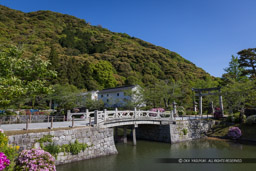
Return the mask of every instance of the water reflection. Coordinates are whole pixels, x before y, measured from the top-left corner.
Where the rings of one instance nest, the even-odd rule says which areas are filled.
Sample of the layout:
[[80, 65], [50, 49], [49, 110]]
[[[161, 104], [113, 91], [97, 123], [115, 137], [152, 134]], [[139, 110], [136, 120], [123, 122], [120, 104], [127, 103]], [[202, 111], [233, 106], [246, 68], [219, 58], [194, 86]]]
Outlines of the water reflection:
[[117, 144], [117, 147], [119, 154], [117, 155], [108, 156], [94, 159], [77, 162], [75, 163], [62, 165], [57, 167], [57, 170], [62, 171], [67, 171], [71, 170], [76, 171], [84, 171], [82, 170], [91, 171], [138, 171], [153, 171], [188, 170], [205, 170], [209, 171], [218, 170], [218, 171], [225, 170], [230, 170], [234, 171], [239, 170], [255, 170], [256, 164], [187, 164], [165, 164], [157, 163], [156, 160], [158, 158], [188, 158], [192, 157], [197, 158], [240, 158], [256, 158], [256, 154], [255, 153], [256, 149], [256, 145], [245, 145], [236, 143], [232, 143], [223, 141], [211, 140], [196, 140], [194, 141], [190, 141], [173, 144], [144, 141], [138, 141], [136, 146], [132, 146], [132, 143], [124, 144], [121, 143]]

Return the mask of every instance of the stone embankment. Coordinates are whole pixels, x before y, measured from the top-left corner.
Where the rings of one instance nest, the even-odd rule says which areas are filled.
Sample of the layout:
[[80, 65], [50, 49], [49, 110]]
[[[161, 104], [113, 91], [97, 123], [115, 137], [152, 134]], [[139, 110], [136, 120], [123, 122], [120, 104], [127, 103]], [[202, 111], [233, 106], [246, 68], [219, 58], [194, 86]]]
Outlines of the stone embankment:
[[[76, 139], [81, 143], [85, 143], [89, 146], [83, 151], [82, 151], [76, 155], [72, 155], [71, 153], [64, 153], [62, 152], [58, 154], [56, 161], [56, 165], [78, 161], [86, 159], [94, 158], [107, 155], [116, 154], [118, 153], [114, 143], [113, 130], [112, 128], [107, 128], [103, 129], [97, 128], [76, 128], [68, 130], [62, 130], [46, 132], [36, 133], [30, 133], [26, 134], [16, 135], [9, 136], [9, 144], [19, 145], [21, 149], [28, 149], [33, 148], [36, 143], [36, 141], [42, 138], [46, 135], [52, 135], [52, 140], [54, 144], [59, 145], [74, 143]], [[44, 144], [45, 145], [48, 143]]]
[[177, 120], [175, 124], [163, 125], [139, 125], [139, 126], [136, 131], [136, 135], [138, 139], [150, 140], [155, 141], [171, 143], [175, 143], [190, 140], [196, 139], [204, 137], [207, 132], [211, 129], [214, 124], [214, 121], [208, 120], [210, 121], [204, 120], [186, 120], [184, 121], [178, 121]]

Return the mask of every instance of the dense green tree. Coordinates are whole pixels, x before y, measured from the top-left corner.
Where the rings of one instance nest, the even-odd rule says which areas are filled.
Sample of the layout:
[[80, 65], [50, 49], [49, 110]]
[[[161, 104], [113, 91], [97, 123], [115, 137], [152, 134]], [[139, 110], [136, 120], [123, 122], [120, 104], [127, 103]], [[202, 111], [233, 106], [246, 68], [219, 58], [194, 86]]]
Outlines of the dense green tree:
[[105, 61], [101, 60], [96, 63], [91, 63], [89, 70], [91, 70], [92, 74], [92, 77], [98, 82], [102, 89], [103, 88], [111, 88], [116, 86], [117, 84], [117, 82], [114, 76], [114, 73], [115, 71], [111, 64], [107, 61]]
[[256, 94], [255, 81], [248, 80], [240, 81], [241, 82], [233, 80], [231, 82], [226, 85], [223, 89], [224, 100], [225, 108], [228, 109], [228, 112], [231, 113], [235, 112], [240, 111], [246, 107], [254, 107], [255, 105], [256, 98]]
[[[104, 28], [91, 25], [82, 20], [72, 16], [48, 11], [41, 11], [26, 13], [10, 9], [0, 5], [1, 29], [0, 43], [4, 46], [11, 44], [18, 45], [22, 44], [24, 47], [24, 58], [28, 58], [34, 54], [40, 54], [41, 59], [49, 59], [52, 64], [49, 68], [58, 72], [58, 77], [50, 81], [53, 83], [65, 84], [67, 83], [72, 84], [79, 88], [85, 88], [89, 90], [107, 88], [117, 85], [119, 86], [133, 84], [139, 84], [142, 86], [151, 86], [162, 80], [171, 79], [184, 83], [183, 90], [188, 90], [190, 87], [189, 82], [204, 78], [210, 75], [190, 62], [186, 60], [176, 53], [128, 35], [124, 33], [118, 33], [112, 32]], [[116, 71], [112, 75], [109, 84], [101, 79], [93, 72], [87, 71], [91, 68], [83, 64], [87, 62], [93, 65], [100, 60], [107, 61], [112, 64], [112, 68]], [[81, 74], [79, 77], [78, 69]]]
[[104, 106], [104, 102], [101, 100], [95, 100], [91, 99], [91, 94], [89, 93], [84, 97], [83, 98], [81, 105], [81, 106], [87, 108], [85, 109], [94, 110], [103, 110]]
[[66, 113], [66, 111], [76, 107], [78, 107], [82, 100], [81, 94], [81, 90], [77, 89], [75, 86], [67, 84], [62, 85], [58, 84], [57, 84], [53, 86], [53, 88], [54, 92], [48, 96], [47, 96], [46, 100], [53, 101], [54, 104], [57, 105], [57, 110], [59, 111], [64, 110]]
[[241, 51], [238, 52], [239, 58], [238, 63], [239, 61], [240, 67], [244, 68], [243, 72], [242, 70], [243, 75], [246, 75], [250, 77], [255, 79], [256, 77], [256, 48], [248, 48], [250, 49], [245, 49]]
[[29, 59], [22, 59], [22, 50], [15, 47], [10, 48], [3, 49], [0, 53], [0, 104], [3, 108], [13, 103], [19, 98], [23, 97], [27, 97], [31, 98], [32, 102], [32, 107], [34, 106], [36, 97], [43, 94], [48, 94], [52, 91], [52, 87], [48, 84], [47, 80], [51, 79], [56, 76], [56, 72], [48, 69], [49, 61], [44, 61], [38, 57], [34, 56]]
[[246, 78], [243, 76], [242, 75], [244, 71], [245, 70], [241, 67], [240, 66], [238, 57], [236, 57], [233, 55], [232, 54], [232, 58], [230, 62], [229, 63], [229, 67], [225, 68], [224, 70], [226, 73], [222, 75], [222, 77], [225, 81], [229, 81], [227, 80], [232, 79], [236, 81], [239, 81]]

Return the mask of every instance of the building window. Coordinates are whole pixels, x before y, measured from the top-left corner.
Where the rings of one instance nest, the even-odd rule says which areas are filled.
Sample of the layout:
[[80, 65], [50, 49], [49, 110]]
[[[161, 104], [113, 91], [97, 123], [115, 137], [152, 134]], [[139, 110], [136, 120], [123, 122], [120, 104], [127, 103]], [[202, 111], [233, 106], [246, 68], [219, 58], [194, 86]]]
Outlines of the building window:
[[119, 93], [117, 93], [117, 96], [119, 96]]
[[100, 96], [103, 97], [103, 95]]
[[110, 94], [107, 94], [107, 98], [109, 95]]
[[109, 102], [109, 99], [107, 99], [107, 102]]

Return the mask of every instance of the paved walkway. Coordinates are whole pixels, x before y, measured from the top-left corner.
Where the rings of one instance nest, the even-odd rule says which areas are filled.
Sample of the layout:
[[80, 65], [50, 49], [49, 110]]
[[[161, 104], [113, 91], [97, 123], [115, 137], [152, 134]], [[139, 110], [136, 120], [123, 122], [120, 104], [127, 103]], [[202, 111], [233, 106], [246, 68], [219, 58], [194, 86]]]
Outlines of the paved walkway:
[[[0, 129], [3, 129], [5, 131], [18, 130], [22, 130], [26, 128], [26, 124], [22, 123], [24, 124], [4, 124], [0, 125]], [[29, 125], [28, 129], [46, 129], [51, 126], [51, 123], [43, 122], [45, 123], [29, 123]], [[66, 121], [64, 122], [53, 122], [53, 128], [66, 128], [72, 125], [72, 122], [70, 121]], [[90, 125], [88, 121], [74, 121], [74, 126], [77, 127], [82, 127]], [[195, 119], [199, 119], [199, 117], [191, 116], [190, 118], [188, 117], [180, 117], [175, 117], [176, 120], [183, 120]], [[207, 116], [203, 116], [204, 119], [208, 117]]]
[[[19, 130], [24, 130], [22, 129], [26, 128], [26, 124], [2, 124], [1, 126], [0, 124], [0, 129], [3, 129], [4, 131]], [[51, 123], [29, 123], [28, 129], [46, 129], [51, 126]], [[65, 122], [53, 122], [53, 128], [66, 128], [72, 125], [72, 123], [71, 121], [67, 121]], [[75, 121], [74, 124], [75, 127], [83, 126], [87, 126], [88, 124], [88, 122], [84, 121]]]

